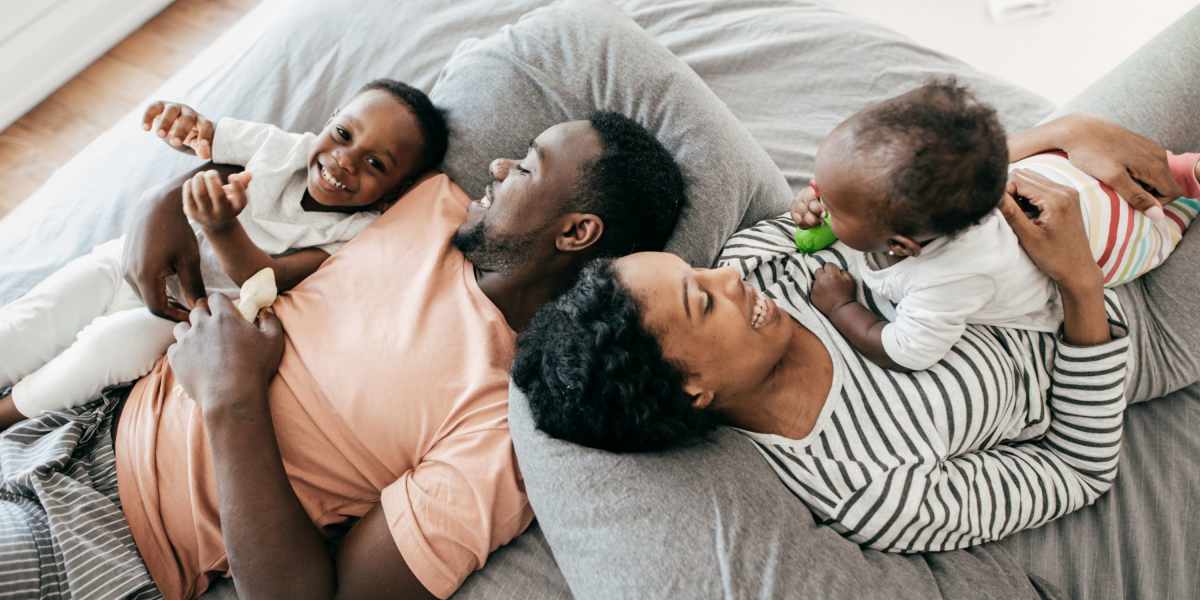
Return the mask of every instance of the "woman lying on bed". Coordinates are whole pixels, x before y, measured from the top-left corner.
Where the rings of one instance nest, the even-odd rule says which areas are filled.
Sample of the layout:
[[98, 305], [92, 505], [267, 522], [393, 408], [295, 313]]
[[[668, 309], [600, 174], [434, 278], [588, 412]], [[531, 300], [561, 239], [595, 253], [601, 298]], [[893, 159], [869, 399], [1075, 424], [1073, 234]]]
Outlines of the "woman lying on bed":
[[[718, 269], [694, 269], [670, 254], [644, 253], [592, 266], [569, 293], [542, 310], [521, 340], [512, 378], [526, 392], [538, 427], [556, 437], [617, 451], [666, 448], [696, 440], [716, 424], [744, 429], [784, 482], [823, 521], [862, 545], [889, 551], [941, 551], [972, 546], [1045, 523], [1091, 503], [1108, 490], [1115, 477], [1126, 404], [1163, 395], [1199, 379], [1200, 335], [1188, 325], [1200, 308], [1195, 282], [1200, 274], [1200, 234], [1190, 232], [1165, 266], [1128, 285], [1106, 292], [1088, 247], [1075, 191], [1046, 180], [1024, 185], [1017, 192], [1041, 203], [1043, 214], [1031, 222], [1009, 197], [1002, 210], [1030, 258], [1058, 285], [1066, 320], [1058, 335], [974, 325], [944, 360], [925, 372], [902, 373], [881, 369], [855, 351], [808, 299], [814, 273], [828, 261], [854, 272], [841, 246], [808, 257], [795, 252], [790, 218], [770, 219], [736, 235], [726, 244]], [[1011, 148], [1016, 159], [1040, 145], [1019, 136]], [[892, 308], [860, 287], [864, 302], [887, 315]], [[1137, 148], [1166, 157], [1156, 145], [1138, 138]]]

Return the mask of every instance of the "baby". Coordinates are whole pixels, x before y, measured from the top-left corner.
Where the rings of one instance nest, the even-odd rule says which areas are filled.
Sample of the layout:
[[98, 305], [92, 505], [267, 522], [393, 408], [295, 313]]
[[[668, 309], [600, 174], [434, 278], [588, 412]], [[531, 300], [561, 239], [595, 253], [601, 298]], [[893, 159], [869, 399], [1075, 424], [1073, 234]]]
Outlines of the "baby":
[[[222, 164], [245, 165], [224, 184], [216, 171], [200, 172], [182, 185], [182, 209], [191, 224], [199, 246], [201, 272], [208, 291], [234, 294], [249, 277], [269, 266], [274, 271], [280, 292], [293, 287], [369, 224], [422, 174], [440, 165], [449, 141], [444, 117], [423, 92], [400, 82], [383, 79], [369, 83], [331, 117], [320, 134], [287, 132], [270, 125], [223, 118], [215, 125], [185, 105], [156, 101], [144, 112], [143, 125], [177, 149]], [[117, 238], [66, 265], [15, 302], [0, 309], [0, 392], [12, 385], [11, 395], [0, 399], [0, 428], [45, 411], [72, 407], [95, 398], [104, 387], [134, 380], [148, 372], [172, 341], [174, 322], [152, 315], [122, 275], [123, 238]], [[187, 300], [177, 280], [167, 287], [175, 303]]]
[[[1005, 194], [1016, 190], [1006, 176], [1037, 186], [1052, 181], [1077, 190], [1091, 247], [1108, 287], [1127, 282], [1161, 264], [1178, 243], [1200, 204], [1186, 197], [1143, 213], [1134, 209], [1109, 188], [1075, 168], [1061, 152], [1033, 156], [1008, 166], [1007, 139], [994, 111], [952, 80], [936, 81], [861, 111], [837, 126], [817, 150], [814, 183], [798, 197], [792, 213], [801, 229], [818, 227], [824, 217], [840, 242], [863, 253], [860, 275], [866, 288], [896, 304], [894, 320], [887, 322], [856, 301], [851, 276], [833, 269], [822, 269], [814, 281], [811, 300], [857, 350], [885, 369], [923, 370], [943, 359], [971, 323], [1055, 332], [1063, 316], [1056, 288], [1026, 256], [998, 208]], [[1200, 196], [1200, 154], [1168, 155], [1172, 177], [1189, 196]], [[1015, 198], [1031, 216], [1038, 210], [1025, 199]]]

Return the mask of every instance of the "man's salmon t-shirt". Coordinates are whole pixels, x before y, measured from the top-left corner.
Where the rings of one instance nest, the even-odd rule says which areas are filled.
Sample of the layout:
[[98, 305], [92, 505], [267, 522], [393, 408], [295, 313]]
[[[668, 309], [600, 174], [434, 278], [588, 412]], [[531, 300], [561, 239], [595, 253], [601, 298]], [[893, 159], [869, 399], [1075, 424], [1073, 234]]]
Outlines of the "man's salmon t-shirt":
[[[269, 402], [284, 465], [294, 491], [314, 523], [323, 528], [362, 516], [380, 502], [396, 544], [411, 571], [434, 594], [445, 599], [498, 547], [522, 532], [533, 519], [512, 449], [507, 420], [507, 384], [516, 337], [501, 314], [478, 287], [472, 266], [449, 240], [466, 215], [467, 197], [445, 175], [425, 180], [273, 306], [287, 333], [281, 366], [269, 389]], [[135, 542], [155, 582], [168, 599], [193, 597], [205, 591], [210, 578], [228, 571], [210, 451], [200, 410], [175, 382], [169, 365], [164, 359], [132, 389], [119, 422], [116, 443], [119, 496]]]

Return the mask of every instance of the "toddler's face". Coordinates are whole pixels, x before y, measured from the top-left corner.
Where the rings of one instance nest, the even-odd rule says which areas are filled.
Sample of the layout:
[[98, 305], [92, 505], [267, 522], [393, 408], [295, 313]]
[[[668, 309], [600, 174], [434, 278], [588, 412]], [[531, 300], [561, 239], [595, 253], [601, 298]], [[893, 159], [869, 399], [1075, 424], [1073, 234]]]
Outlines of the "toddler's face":
[[417, 119], [408, 107], [388, 93], [380, 90], [370, 90], [356, 96], [333, 116], [320, 134], [308, 158], [309, 167], [307, 181], [309, 196], [324, 206], [348, 208], [369, 206], [382, 199], [392, 200], [390, 194], [417, 173], [424, 141]]
[[832, 230], [839, 240], [854, 249], [865, 252], [886, 252], [891, 233], [880, 217], [886, 201], [878, 192], [873, 176], [878, 168], [866, 163], [854, 154], [848, 135], [840, 127], [822, 143], [816, 156], [815, 181]]

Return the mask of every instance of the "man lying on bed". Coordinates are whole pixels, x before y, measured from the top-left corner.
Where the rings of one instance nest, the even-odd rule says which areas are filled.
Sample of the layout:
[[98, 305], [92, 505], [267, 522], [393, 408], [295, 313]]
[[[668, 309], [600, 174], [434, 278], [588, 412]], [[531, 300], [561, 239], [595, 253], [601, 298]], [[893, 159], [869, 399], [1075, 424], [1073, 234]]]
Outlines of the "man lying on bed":
[[[43, 563], [66, 563], [67, 573], [56, 580], [75, 590], [80, 564], [111, 579], [104, 597], [130, 597], [157, 589], [170, 599], [201, 595], [214, 577], [231, 571], [244, 598], [450, 596], [493, 550], [520, 534], [533, 519], [516, 466], [507, 424], [507, 387], [516, 334], [539, 306], [567, 288], [586, 259], [664, 247], [685, 200], [683, 178], [671, 155], [640, 125], [617, 113], [595, 113], [587, 120], [557, 124], [532, 141], [524, 158], [491, 162], [492, 183], [482, 199], [472, 202], [443, 174], [426, 179], [252, 325], [224, 320], [235, 309], [226, 297], [203, 299], [174, 333], [182, 340], [128, 394], [122, 405], [74, 409], [68, 424], [52, 414], [24, 421], [4, 436], [5, 443], [22, 445], [28, 459], [39, 461], [48, 421], [84, 436], [109, 437], [107, 412], [119, 411], [113, 420], [118, 504], [100, 500], [65, 525], [98, 519], [110, 524], [118, 546], [128, 546], [129, 532], [154, 584], [137, 562], [124, 563], [99, 549], [86, 534], [55, 540], [65, 557], [34, 555]], [[153, 310], [167, 272], [196, 268], [194, 238], [182, 213], [178, 187], [151, 202], [129, 233], [132, 279]], [[9, 532], [0, 517], [0, 541], [24, 540], [30, 524]], [[352, 524], [335, 557], [325, 544], [331, 534]], [[18, 465], [0, 461], [5, 476]], [[56, 510], [47, 508], [54, 534]]]

